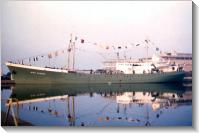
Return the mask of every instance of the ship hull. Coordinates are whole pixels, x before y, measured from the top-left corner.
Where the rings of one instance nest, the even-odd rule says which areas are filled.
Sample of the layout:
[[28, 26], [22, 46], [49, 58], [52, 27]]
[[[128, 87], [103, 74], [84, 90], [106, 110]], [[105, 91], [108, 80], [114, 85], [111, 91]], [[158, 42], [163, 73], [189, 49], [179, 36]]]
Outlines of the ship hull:
[[180, 82], [183, 80], [185, 73], [182, 71], [178, 71], [165, 73], [145, 74], [95, 74], [75, 73], [68, 73], [51, 71], [39, 70], [17, 66], [11, 65], [12, 64], [7, 64], [7, 65], [10, 70], [12, 74], [12, 78], [14, 79], [16, 84], [85, 84], [83, 83], [90, 84], [100, 84], [98, 83], [105, 84], [114, 84], [118, 83], [122, 84], [131, 83], [156, 83], [175, 82]]

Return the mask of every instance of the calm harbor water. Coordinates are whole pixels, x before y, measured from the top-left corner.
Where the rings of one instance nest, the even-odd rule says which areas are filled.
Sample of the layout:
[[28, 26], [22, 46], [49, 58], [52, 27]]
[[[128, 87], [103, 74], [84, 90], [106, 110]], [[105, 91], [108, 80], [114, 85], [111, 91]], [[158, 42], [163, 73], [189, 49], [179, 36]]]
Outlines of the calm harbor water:
[[1, 88], [1, 109], [4, 113], [8, 111], [8, 99], [12, 99], [12, 107], [14, 111], [14, 117], [38, 126], [192, 126], [192, 86], [186, 86], [182, 84], [172, 84], [125, 84], [107, 85], [109, 84], [101, 85], [27, 85], [3, 86]]

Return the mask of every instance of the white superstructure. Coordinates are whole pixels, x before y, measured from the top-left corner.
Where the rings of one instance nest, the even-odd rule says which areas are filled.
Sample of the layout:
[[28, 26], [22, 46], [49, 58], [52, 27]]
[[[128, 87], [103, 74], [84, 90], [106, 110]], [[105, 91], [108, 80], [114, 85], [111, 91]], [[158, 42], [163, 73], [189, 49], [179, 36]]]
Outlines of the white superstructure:
[[121, 71], [126, 74], [140, 74], [147, 73], [151, 73], [151, 72], [154, 67], [155, 66], [153, 66], [149, 63], [129, 63], [125, 62], [127, 63], [116, 63], [116, 69], [117, 71]]
[[[148, 73], [151, 69], [152, 68], [151, 64], [154, 64], [156, 68], [157, 68], [162, 71], [165, 72], [176, 70], [180, 67], [183, 67], [183, 70], [188, 71], [192, 71], [192, 54], [184, 53], [176, 53], [178, 52], [173, 53], [163, 52], [165, 53], [153, 54], [154, 55], [150, 58], [146, 59], [147, 58], [135, 59], [115, 59], [104, 61], [103, 63], [105, 67], [105, 69], [112, 70], [120, 70], [124, 72], [125, 73], [129, 74], [133, 72], [133, 70], [136, 70], [138, 74], [139, 73], [143, 73], [143, 69], [145, 69], [145, 72]], [[142, 66], [141, 67], [137, 67], [132, 65], [135, 64]], [[131, 67], [133, 66], [134, 68]]]

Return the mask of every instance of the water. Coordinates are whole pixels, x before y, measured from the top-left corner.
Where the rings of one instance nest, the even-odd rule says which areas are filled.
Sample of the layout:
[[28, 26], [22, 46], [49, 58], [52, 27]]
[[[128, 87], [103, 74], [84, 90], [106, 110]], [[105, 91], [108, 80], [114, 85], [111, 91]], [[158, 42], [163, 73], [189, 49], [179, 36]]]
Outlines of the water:
[[[15, 115], [15, 117], [37, 126], [192, 126], [192, 86], [185, 86], [181, 84], [134, 84], [110, 85], [107, 84], [103, 85], [19, 85], [6, 87], [2, 86], [1, 91], [2, 98], [1, 99], [1, 107], [2, 111], [7, 112], [8, 108], [7, 103], [8, 99], [13, 99], [12, 103]], [[16, 104], [18, 100], [18, 105]]]

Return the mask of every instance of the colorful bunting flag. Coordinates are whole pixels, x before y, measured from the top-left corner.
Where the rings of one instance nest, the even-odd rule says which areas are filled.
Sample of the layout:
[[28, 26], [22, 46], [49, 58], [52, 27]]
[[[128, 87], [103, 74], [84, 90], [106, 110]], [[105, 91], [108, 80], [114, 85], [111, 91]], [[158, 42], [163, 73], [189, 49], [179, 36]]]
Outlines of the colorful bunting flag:
[[151, 41], [149, 39], [145, 39], [145, 42], [148, 43]]
[[84, 43], [84, 39], [81, 39], [81, 43]]
[[71, 50], [71, 48], [69, 48], [68, 51], [69, 53]]
[[58, 56], [58, 51], [56, 51], [55, 54], [55, 56]]
[[115, 53], [117, 54], [117, 57], [119, 57], [119, 52]]
[[52, 54], [50, 52], [48, 55], [48, 58], [52, 58]]

